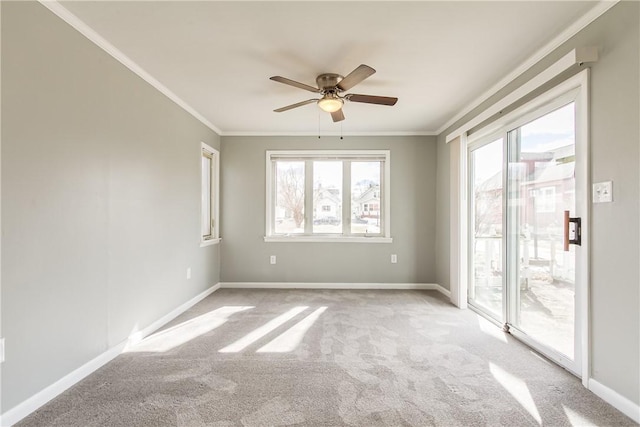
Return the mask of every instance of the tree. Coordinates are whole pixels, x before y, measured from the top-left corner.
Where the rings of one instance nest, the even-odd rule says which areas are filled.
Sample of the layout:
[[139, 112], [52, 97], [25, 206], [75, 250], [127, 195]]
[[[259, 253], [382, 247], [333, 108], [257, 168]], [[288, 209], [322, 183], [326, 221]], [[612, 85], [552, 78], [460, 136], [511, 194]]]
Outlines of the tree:
[[278, 205], [284, 207], [287, 213], [290, 213], [295, 223], [296, 227], [301, 227], [304, 217], [304, 164], [300, 162], [279, 162], [277, 170]]
[[474, 220], [474, 233], [476, 237], [487, 237], [502, 233], [502, 172], [499, 172], [479, 183], [474, 186], [474, 210], [473, 214]]

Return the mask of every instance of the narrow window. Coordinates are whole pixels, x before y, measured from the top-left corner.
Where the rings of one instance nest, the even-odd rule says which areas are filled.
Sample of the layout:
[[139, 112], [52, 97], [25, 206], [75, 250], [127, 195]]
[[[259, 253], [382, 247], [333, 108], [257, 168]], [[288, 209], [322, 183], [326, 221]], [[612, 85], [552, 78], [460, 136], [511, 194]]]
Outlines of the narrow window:
[[218, 151], [207, 145], [202, 142], [201, 153], [201, 246], [219, 242], [218, 205], [218, 197], [219, 155]]

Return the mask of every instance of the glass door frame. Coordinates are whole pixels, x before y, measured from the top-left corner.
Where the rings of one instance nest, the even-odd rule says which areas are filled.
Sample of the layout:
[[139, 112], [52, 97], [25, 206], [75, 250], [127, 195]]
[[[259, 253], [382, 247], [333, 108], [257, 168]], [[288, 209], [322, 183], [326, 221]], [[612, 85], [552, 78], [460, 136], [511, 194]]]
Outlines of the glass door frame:
[[[581, 334], [579, 334], [581, 318], [578, 308], [578, 302], [581, 296], [582, 290], [578, 284], [580, 280], [578, 272], [579, 268], [576, 268], [575, 289], [574, 329], [574, 359], [570, 358], [553, 348], [537, 340], [525, 332], [517, 323], [521, 308], [519, 304], [519, 296], [521, 292], [518, 277], [518, 255], [517, 246], [519, 242], [515, 239], [507, 238], [507, 248], [506, 253], [509, 258], [506, 263], [506, 270], [507, 318], [507, 325], [511, 334], [515, 336], [546, 356], [580, 377], [581, 355]], [[579, 89], [573, 89], [540, 107], [526, 114], [509, 124], [505, 129], [506, 135], [505, 154], [507, 169], [510, 162], [517, 162], [517, 153], [513, 150], [516, 143], [513, 137], [513, 132], [517, 132], [521, 127], [558, 109], [574, 102], [576, 115], [578, 110], [576, 99]], [[505, 214], [505, 236], [514, 236], [518, 231], [513, 229], [515, 223], [514, 218], [519, 215], [514, 210], [518, 208], [510, 206], [507, 201], [507, 210]], [[578, 147], [577, 131], [574, 143], [576, 148], [576, 168], [577, 166], [577, 158], [581, 151]], [[583, 263], [582, 256], [576, 252], [576, 264]], [[576, 128], [579, 123], [576, 119]], [[578, 189], [576, 184], [576, 196]], [[576, 212], [578, 211], [576, 200]]]
[[[474, 187], [473, 179], [474, 177], [474, 168], [472, 162], [473, 157], [472, 153], [500, 139], [502, 140], [502, 177], [501, 181], [503, 193], [505, 188], [505, 153], [507, 142], [504, 132], [501, 130], [496, 132], [490, 133], [468, 142], [466, 159], [467, 181], [467, 228], [468, 232], [467, 251], [467, 259], [469, 264], [467, 268], [467, 281], [468, 285], [467, 289], [468, 295], [474, 282], [473, 276], [475, 273], [472, 262], [474, 258], [474, 216], [475, 210], [472, 205], [474, 198], [471, 192]], [[497, 318], [493, 313], [468, 298], [468, 304], [471, 309], [479, 313], [492, 322], [502, 327], [506, 332], [507, 306], [507, 302], [505, 288], [506, 272], [505, 251], [506, 247], [504, 231], [505, 229], [505, 217], [506, 199], [503, 194], [502, 201], [502, 231], [501, 248], [502, 254], [500, 258], [502, 277], [502, 297], [501, 318]]]
[[503, 138], [503, 193], [507, 188], [507, 170], [508, 162], [509, 132], [568, 103], [575, 102], [575, 136], [576, 158], [575, 168], [576, 192], [576, 216], [582, 217], [582, 245], [576, 248], [575, 317], [575, 340], [573, 361], [554, 350], [538, 342], [510, 323], [517, 309], [512, 290], [507, 290], [507, 286], [514, 286], [509, 279], [513, 268], [507, 260], [508, 253], [513, 253], [513, 249], [508, 248], [507, 199], [503, 194], [503, 252], [502, 256], [503, 270], [503, 319], [497, 319], [485, 310], [469, 302], [469, 307], [492, 322], [503, 325], [503, 329], [582, 379], [583, 383], [586, 387], [590, 374], [590, 348], [589, 337], [590, 323], [589, 300], [590, 254], [589, 247], [590, 235], [589, 231], [590, 225], [589, 112], [589, 69], [587, 68], [484, 127], [466, 137], [466, 155], [461, 156], [461, 167], [466, 173], [465, 185], [460, 188], [466, 192], [467, 205], [466, 226], [467, 263], [465, 267], [467, 284], [471, 283], [472, 266], [471, 189], [471, 152], [501, 137]]

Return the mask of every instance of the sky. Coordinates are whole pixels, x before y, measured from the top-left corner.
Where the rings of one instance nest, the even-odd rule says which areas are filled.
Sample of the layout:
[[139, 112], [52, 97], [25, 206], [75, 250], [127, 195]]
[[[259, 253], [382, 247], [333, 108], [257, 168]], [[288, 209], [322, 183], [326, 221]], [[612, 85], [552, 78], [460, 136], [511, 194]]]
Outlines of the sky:
[[[575, 103], [570, 103], [521, 127], [521, 152], [544, 152], [572, 144], [575, 140]], [[502, 137], [473, 151], [472, 154], [474, 162], [474, 181], [477, 185], [499, 172], [502, 168], [503, 156], [503, 150]]]
[[[321, 183], [322, 186], [328, 188], [342, 188], [342, 161], [316, 161], [314, 164], [314, 183]], [[352, 185], [364, 180], [369, 180], [379, 182], [380, 178], [380, 162], [352, 162], [351, 177]]]

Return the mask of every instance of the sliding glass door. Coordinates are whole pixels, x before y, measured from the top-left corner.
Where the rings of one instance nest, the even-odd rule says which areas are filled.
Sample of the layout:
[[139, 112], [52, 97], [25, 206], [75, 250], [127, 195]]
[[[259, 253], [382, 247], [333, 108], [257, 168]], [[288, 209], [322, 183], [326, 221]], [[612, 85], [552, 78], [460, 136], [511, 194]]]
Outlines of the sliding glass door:
[[471, 141], [468, 148], [468, 195], [469, 229], [468, 302], [473, 309], [501, 324], [514, 335], [580, 376], [581, 338], [578, 327], [581, 321], [577, 303], [579, 291], [578, 282], [587, 279], [578, 275], [580, 263], [586, 261], [579, 248], [581, 234], [580, 221], [577, 217], [577, 191], [576, 156], [577, 151], [575, 94], [568, 93], [520, 117], [491, 134]]

